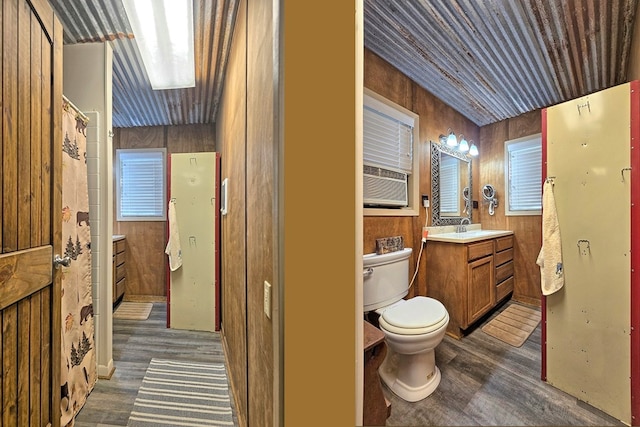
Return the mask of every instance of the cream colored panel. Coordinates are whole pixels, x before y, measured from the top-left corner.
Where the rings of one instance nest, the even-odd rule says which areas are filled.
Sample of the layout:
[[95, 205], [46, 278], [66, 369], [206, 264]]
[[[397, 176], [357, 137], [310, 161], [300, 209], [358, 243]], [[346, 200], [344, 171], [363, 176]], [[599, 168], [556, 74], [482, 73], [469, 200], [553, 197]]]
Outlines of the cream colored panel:
[[215, 331], [215, 325], [215, 175], [215, 153], [182, 153], [171, 155], [171, 197], [176, 199], [176, 214], [180, 236], [183, 264], [178, 270], [171, 272], [170, 285], [170, 327], [180, 329]]
[[630, 87], [625, 84], [547, 109], [547, 176], [555, 178], [554, 192], [560, 226], [565, 277], [565, 288], [547, 297], [547, 378], [549, 383], [627, 423], [631, 423], [630, 368], [630, 176], [626, 171], [624, 181], [621, 171], [630, 166]]

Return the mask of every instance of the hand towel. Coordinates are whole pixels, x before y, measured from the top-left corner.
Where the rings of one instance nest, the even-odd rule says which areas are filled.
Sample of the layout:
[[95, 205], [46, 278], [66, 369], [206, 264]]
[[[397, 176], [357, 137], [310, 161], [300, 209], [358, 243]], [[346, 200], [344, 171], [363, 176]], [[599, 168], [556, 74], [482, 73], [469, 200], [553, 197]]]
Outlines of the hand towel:
[[542, 246], [536, 262], [540, 266], [542, 295], [549, 295], [557, 291], [563, 287], [564, 283], [563, 265], [562, 258], [561, 238], [553, 190], [553, 184], [546, 180], [543, 187], [543, 198], [542, 203], [543, 207], [542, 222]]
[[169, 256], [169, 265], [171, 271], [175, 271], [182, 266], [182, 258], [179, 234], [174, 201], [170, 201], [168, 209], [169, 233], [169, 239], [164, 252]]

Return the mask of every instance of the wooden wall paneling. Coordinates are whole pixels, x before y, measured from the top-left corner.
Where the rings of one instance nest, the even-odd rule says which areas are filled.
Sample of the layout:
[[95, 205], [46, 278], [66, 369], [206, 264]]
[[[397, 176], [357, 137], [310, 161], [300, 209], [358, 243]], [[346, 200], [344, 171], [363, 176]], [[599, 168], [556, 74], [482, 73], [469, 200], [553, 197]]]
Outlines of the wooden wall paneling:
[[365, 48], [364, 59], [364, 86], [392, 101], [412, 111], [413, 111], [413, 87], [414, 83], [407, 77], [377, 55]]
[[278, 23], [274, 16], [274, 2], [269, 0], [253, 0], [248, 2], [247, 27], [247, 138], [247, 236], [260, 236], [259, 241], [251, 241], [247, 246], [247, 294], [248, 370], [248, 421], [250, 425], [271, 425], [273, 421], [273, 362], [273, 333], [272, 322], [277, 322], [277, 318], [269, 319], [264, 312], [264, 280], [268, 281], [273, 287], [277, 286], [273, 272], [274, 262], [276, 258], [274, 228], [277, 218], [274, 204], [276, 199], [275, 162], [277, 155], [275, 136], [276, 115], [274, 97], [275, 70], [274, 43], [274, 25]]
[[[506, 217], [507, 229], [514, 231], [515, 236], [514, 241], [515, 278], [513, 299], [526, 303], [539, 306], [541, 302], [540, 271], [536, 261], [541, 247], [542, 223], [541, 214], [531, 216], [512, 216]], [[508, 120], [508, 140], [540, 133], [542, 129], [542, 118], [540, 110], [536, 110]]]
[[[121, 234], [126, 236], [126, 245], [127, 261], [125, 265], [125, 274], [127, 278], [125, 285], [125, 298], [134, 300], [149, 297], [162, 300], [166, 295], [166, 256], [164, 252], [166, 245], [166, 223], [162, 221], [139, 222], [135, 221], [117, 221], [117, 216], [114, 211], [114, 221], [113, 230], [114, 234]], [[161, 126], [154, 127], [116, 128], [113, 143], [114, 149], [164, 148], [166, 144], [165, 128]]]
[[513, 299], [532, 305], [540, 306], [541, 300], [540, 269], [536, 262], [541, 246], [542, 226], [540, 216], [526, 216], [522, 217], [510, 217], [509, 224], [510, 229], [514, 231], [514, 268], [515, 266]]
[[[508, 129], [508, 121], [503, 121], [481, 128], [481, 150], [479, 155], [480, 161], [480, 168], [479, 181], [476, 189], [478, 197], [480, 214], [479, 218], [483, 228], [488, 229], [507, 229], [506, 218], [504, 214], [505, 199], [504, 184], [504, 141], [509, 140]], [[482, 193], [482, 189], [485, 184], [489, 184], [494, 187], [499, 204], [495, 209], [495, 215], [489, 215], [488, 210], [489, 206], [484, 200]]]
[[121, 128], [117, 130], [120, 134], [117, 140], [119, 146], [114, 144], [114, 148], [127, 149], [158, 148], [166, 148], [165, 128], [162, 126], [153, 126], [150, 127]]
[[166, 146], [169, 153], [211, 152], [216, 151], [215, 136], [215, 128], [209, 124], [194, 124], [188, 125], [167, 126]]
[[222, 170], [221, 179], [228, 178], [228, 215], [221, 217], [222, 283], [222, 323], [221, 328], [229, 375], [229, 381], [236, 406], [239, 424], [247, 427], [248, 397], [247, 313], [246, 256], [247, 247], [246, 208], [246, 163], [247, 89], [246, 85], [247, 71], [247, 5], [246, 0], [240, 0], [238, 7], [233, 38], [229, 54], [225, 85], [216, 122], [216, 139], [219, 143]]

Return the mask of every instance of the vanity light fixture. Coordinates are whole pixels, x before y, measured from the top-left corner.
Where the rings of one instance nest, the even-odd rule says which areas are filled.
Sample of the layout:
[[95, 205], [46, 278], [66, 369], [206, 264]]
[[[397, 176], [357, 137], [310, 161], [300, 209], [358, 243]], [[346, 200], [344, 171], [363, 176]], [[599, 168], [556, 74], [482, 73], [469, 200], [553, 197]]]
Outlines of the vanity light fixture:
[[461, 134], [460, 136], [461, 140], [458, 148], [461, 152], [465, 152], [469, 151], [469, 146], [468, 142], [465, 138], [464, 135]]
[[123, 0], [126, 14], [132, 27], [133, 33], [153, 90], [195, 87], [193, 10], [193, 0]]
[[452, 130], [448, 127], [447, 135], [443, 134], [439, 135], [439, 140], [442, 145], [446, 145], [461, 152], [461, 153], [475, 157], [479, 155], [478, 147], [472, 141], [467, 141], [463, 134], [460, 135], [460, 142], [459, 145], [456, 136]]
[[456, 147], [458, 144], [456, 136], [453, 131], [449, 128], [448, 131], [448, 136], [446, 140], [447, 145], [451, 147]]
[[474, 156], [478, 156], [479, 152], [475, 144], [471, 140], [471, 145], [469, 149], [469, 155]]

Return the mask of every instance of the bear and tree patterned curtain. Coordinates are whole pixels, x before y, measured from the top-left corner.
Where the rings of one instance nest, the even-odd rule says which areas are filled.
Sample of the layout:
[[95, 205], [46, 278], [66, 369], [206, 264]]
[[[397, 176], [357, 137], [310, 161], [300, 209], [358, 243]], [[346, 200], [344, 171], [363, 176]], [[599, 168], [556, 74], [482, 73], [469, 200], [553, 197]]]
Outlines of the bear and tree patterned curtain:
[[62, 267], [62, 321], [61, 420], [61, 426], [73, 425], [75, 416], [82, 407], [97, 381], [97, 374], [92, 296], [90, 231], [86, 153], [87, 149], [86, 136], [87, 118], [65, 99], [63, 103], [63, 162], [62, 211], [63, 257], [68, 256], [71, 260], [69, 267]]

